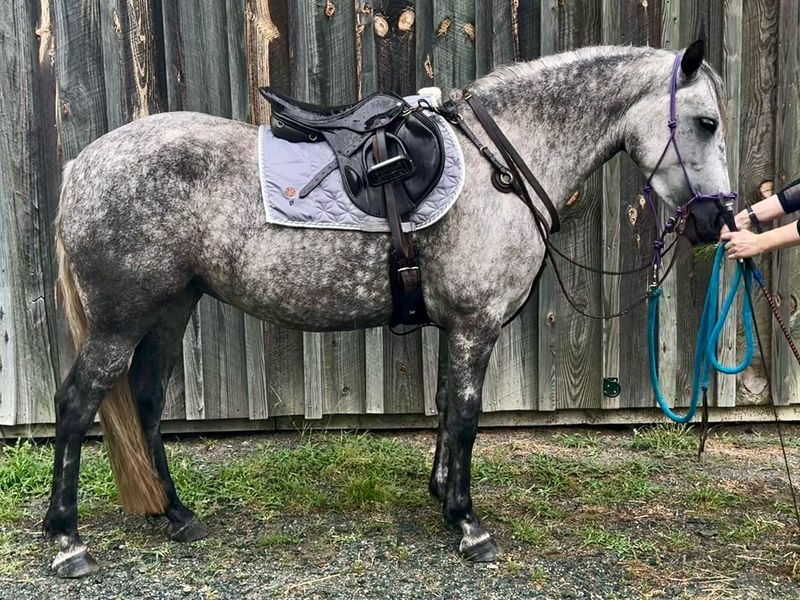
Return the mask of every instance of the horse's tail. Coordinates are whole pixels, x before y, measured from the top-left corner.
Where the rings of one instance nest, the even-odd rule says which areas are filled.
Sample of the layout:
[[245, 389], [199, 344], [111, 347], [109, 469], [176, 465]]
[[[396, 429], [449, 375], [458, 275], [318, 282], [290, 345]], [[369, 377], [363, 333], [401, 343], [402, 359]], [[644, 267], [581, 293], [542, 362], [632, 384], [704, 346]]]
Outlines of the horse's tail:
[[[167, 503], [163, 485], [153, 467], [151, 456], [145, 441], [142, 427], [129, 382], [129, 376], [127, 368], [120, 376], [99, 407], [106, 448], [123, 507], [126, 511], [147, 514], [164, 514]], [[82, 349], [87, 333], [87, 319], [75, 280], [65, 251], [62, 234], [61, 221], [65, 193], [72, 167], [72, 161], [65, 166], [60, 206], [56, 221], [55, 241], [58, 264], [58, 283], [76, 350]]]

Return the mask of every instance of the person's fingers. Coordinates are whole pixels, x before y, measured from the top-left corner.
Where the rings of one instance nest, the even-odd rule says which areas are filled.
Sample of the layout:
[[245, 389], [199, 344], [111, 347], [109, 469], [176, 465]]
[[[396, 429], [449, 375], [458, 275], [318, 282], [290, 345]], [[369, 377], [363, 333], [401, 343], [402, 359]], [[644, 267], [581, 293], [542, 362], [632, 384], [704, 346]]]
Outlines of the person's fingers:
[[720, 235], [720, 239], [724, 241], [731, 240], [734, 236], [734, 232], [730, 232], [727, 228], [723, 228], [723, 230]]

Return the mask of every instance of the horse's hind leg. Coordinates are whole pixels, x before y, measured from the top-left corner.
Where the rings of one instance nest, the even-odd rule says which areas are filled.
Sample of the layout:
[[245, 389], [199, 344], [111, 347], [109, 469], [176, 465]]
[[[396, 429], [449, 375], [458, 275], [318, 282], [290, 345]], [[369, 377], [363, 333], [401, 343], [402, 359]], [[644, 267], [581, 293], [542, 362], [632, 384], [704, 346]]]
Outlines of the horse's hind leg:
[[470, 475], [473, 444], [477, 433], [478, 417], [485, 374], [491, 353], [500, 331], [500, 324], [492, 324], [485, 319], [476, 319], [448, 332], [448, 347], [449, 355], [446, 426], [449, 448], [447, 480], [443, 512], [445, 522], [463, 535], [458, 549], [466, 559], [478, 561], [491, 561], [496, 557], [497, 547], [492, 537], [483, 527], [473, 510], [470, 488]]
[[145, 439], [150, 451], [155, 469], [163, 483], [167, 501], [165, 516], [169, 519], [171, 539], [181, 542], [195, 541], [206, 536], [209, 531], [180, 500], [170, 474], [160, 428], [161, 416], [164, 405], [166, 387], [180, 352], [183, 334], [192, 310], [201, 294], [193, 290], [187, 290], [186, 294], [163, 312], [158, 321], [137, 346], [130, 368], [130, 383], [141, 420]]
[[449, 456], [449, 444], [447, 430], [447, 385], [448, 367], [447, 334], [440, 329], [437, 383], [437, 388], [435, 397], [438, 416], [438, 426], [436, 448], [432, 471], [429, 482], [429, 493], [440, 502], [444, 501], [447, 481], [447, 471]]
[[43, 527], [59, 544], [59, 552], [52, 564], [52, 568], [62, 577], [78, 577], [97, 571], [98, 567], [80, 538], [77, 526], [77, 494], [81, 447], [87, 431], [91, 425], [101, 402], [125, 368], [139, 335], [113, 335], [93, 334], [87, 338], [68, 376], [56, 394], [56, 428], [54, 474], [50, 503]]

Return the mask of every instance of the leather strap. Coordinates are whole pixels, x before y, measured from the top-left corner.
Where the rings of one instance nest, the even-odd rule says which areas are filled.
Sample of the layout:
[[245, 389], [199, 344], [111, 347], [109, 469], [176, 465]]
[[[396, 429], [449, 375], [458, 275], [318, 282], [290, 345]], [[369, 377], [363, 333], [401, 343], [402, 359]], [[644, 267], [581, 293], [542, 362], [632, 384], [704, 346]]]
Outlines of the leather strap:
[[749, 218], [753, 228], [758, 234], [763, 233], [763, 229], [761, 223], [751, 206], [747, 206], [746, 209]]
[[324, 179], [338, 168], [338, 162], [335, 158], [324, 167], [300, 190], [299, 195], [300, 198], [304, 198], [314, 190]]
[[[390, 229], [393, 246], [396, 254], [408, 260], [413, 259], [413, 250], [405, 234], [402, 229], [401, 219], [397, 208], [397, 204], [394, 187], [394, 182], [390, 182], [383, 186], [385, 197], [387, 217]], [[376, 164], [388, 159], [385, 131], [381, 129], [376, 132], [373, 141], [373, 154]]]
[[517, 185], [515, 190], [534, 213], [538, 220], [543, 222], [541, 214], [535, 207], [524, 183], [519, 176], [520, 171], [533, 188], [547, 210], [551, 218], [550, 233], [554, 233], [560, 230], [560, 221], [553, 202], [525, 162], [498, 126], [481, 102], [469, 92], [464, 92], [464, 98], [491, 139], [507, 162], [508, 168], [515, 177]]

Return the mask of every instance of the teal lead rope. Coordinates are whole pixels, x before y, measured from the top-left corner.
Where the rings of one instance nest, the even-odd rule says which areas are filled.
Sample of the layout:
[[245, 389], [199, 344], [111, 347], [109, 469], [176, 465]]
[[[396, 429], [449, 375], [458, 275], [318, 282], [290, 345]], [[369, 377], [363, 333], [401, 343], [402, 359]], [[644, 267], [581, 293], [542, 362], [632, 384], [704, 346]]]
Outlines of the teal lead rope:
[[[753, 326], [751, 295], [753, 274], [742, 262], [738, 262], [733, 281], [723, 303], [722, 309], [718, 312], [718, 297], [722, 266], [725, 260], [724, 251], [725, 244], [720, 244], [717, 248], [696, 342], [691, 402], [687, 413], [681, 416], [672, 411], [664, 398], [658, 380], [656, 353], [656, 333], [659, 301], [663, 291], [658, 286], [650, 290], [648, 301], [648, 350], [651, 382], [658, 404], [667, 417], [678, 423], [689, 423], [696, 414], [701, 390], [704, 396], [708, 390], [712, 366], [717, 371], [727, 374], [735, 374], [744, 370], [750, 364], [754, 351]], [[720, 363], [715, 354], [718, 340], [742, 282], [746, 288], [743, 300], [743, 321], [745, 336], [745, 352], [742, 361], [734, 366], [727, 366]]]

